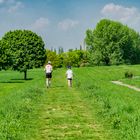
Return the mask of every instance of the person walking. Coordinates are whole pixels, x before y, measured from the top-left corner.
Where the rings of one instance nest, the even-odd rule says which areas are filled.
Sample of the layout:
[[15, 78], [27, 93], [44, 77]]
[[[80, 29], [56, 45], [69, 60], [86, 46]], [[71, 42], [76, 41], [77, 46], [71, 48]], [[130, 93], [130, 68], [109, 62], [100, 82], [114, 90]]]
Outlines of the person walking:
[[68, 66], [68, 71], [67, 69], [66, 74], [68, 85], [68, 87], [72, 87], [72, 83], [73, 75], [73, 71], [71, 70], [71, 66]]
[[47, 65], [45, 65], [45, 70], [44, 68], [46, 75], [46, 84], [47, 88], [50, 87], [51, 83], [52, 73], [53, 68], [51, 64], [51, 60], [50, 62], [49, 60]]

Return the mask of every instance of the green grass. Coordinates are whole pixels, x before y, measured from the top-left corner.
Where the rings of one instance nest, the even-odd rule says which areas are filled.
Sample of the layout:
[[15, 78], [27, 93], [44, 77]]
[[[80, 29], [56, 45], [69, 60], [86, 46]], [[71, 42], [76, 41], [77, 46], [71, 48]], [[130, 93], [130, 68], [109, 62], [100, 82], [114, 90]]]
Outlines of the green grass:
[[42, 107], [41, 113], [40, 133], [41, 135], [36, 139], [55, 140], [53, 139], [66, 140], [82, 140], [89, 139], [100, 140], [104, 140], [104, 138], [108, 139], [108, 131], [107, 133], [105, 129], [103, 129], [102, 124], [98, 123], [94, 118], [93, 115], [90, 110], [88, 103], [85, 102], [80, 96], [81, 96], [81, 92], [73, 87], [74, 88], [69, 88], [67, 87], [65, 75], [64, 75], [66, 70], [62, 69], [56, 71], [53, 75], [54, 79], [53, 80], [52, 87], [49, 89], [47, 91], [46, 99], [44, 99], [44, 104]]
[[[111, 139], [115, 139], [132, 140], [132, 139], [139, 140], [140, 138], [140, 117], [139, 119], [140, 113], [140, 105], [139, 103], [140, 93], [126, 87], [118, 86], [119, 85], [114, 85], [109, 81], [116, 80], [129, 81], [129, 79], [124, 79], [124, 74], [126, 70], [130, 70], [134, 72], [136, 76], [140, 74], [139, 70], [140, 66], [121, 66], [115, 67], [117, 66], [111, 67], [103, 67], [85, 68], [80, 70], [76, 69], [77, 75], [76, 83], [78, 88], [82, 90], [84, 94], [82, 95], [83, 99], [87, 101], [91, 106], [96, 113], [96, 118], [97, 116], [98, 121], [102, 122], [102, 123], [106, 129], [110, 130], [111, 134], [112, 132], [113, 138]], [[78, 78], [81, 77], [80, 79]]]
[[43, 75], [42, 70], [31, 70], [33, 71], [29, 71], [29, 74], [32, 79], [30, 80], [23, 80], [23, 74], [17, 72], [9, 71], [1, 71], [0, 74], [0, 98], [0, 139], [3, 140], [24, 140], [29, 139], [35, 136], [36, 133], [38, 128], [37, 129], [36, 120], [38, 119], [38, 115], [37, 112], [39, 103], [45, 92], [43, 86], [44, 88]]
[[140, 75], [140, 65], [128, 66], [122, 65], [124, 66], [119, 66], [78, 68], [73, 68], [74, 74], [73, 87], [68, 89], [65, 75], [66, 69], [58, 69], [53, 72], [52, 86], [48, 90], [45, 86], [45, 81], [43, 69], [36, 69], [28, 71], [28, 76], [29, 80], [23, 81], [23, 74], [11, 71], [0, 71], [0, 76], [0, 140], [64, 140], [122, 140], [140, 140], [140, 105], [139, 101], [140, 97], [140, 93], [131, 89], [111, 83], [112, 80], [119, 80], [139, 87], [140, 78], [128, 79], [124, 78], [124, 73], [127, 71], [132, 71], [136, 77]]

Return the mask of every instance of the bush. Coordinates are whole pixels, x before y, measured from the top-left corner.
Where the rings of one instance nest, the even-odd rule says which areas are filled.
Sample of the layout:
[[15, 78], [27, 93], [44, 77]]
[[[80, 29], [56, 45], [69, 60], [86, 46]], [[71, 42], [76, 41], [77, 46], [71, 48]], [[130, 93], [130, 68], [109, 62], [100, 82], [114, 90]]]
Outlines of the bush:
[[81, 62], [80, 67], [87, 67], [91, 65], [87, 62], [88, 63], [82, 63]]
[[125, 78], [132, 78], [133, 77], [133, 73], [129, 71], [126, 71], [125, 74]]

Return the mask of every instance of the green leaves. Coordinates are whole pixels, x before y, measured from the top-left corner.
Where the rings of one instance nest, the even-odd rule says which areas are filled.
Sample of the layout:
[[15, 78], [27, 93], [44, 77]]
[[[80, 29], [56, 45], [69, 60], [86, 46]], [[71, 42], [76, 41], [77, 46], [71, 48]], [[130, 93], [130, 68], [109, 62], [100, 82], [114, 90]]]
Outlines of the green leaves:
[[[2, 55], [6, 57], [6, 65], [10, 66], [13, 70], [18, 70], [16, 71], [24, 72], [35, 67], [39, 67], [43, 65], [45, 61], [46, 57], [44, 45], [44, 43], [41, 37], [31, 31], [27, 30], [17, 30], [13, 31], [10, 31], [6, 33], [2, 39], [1, 44], [2, 47], [5, 53]], [[10, 61], [8, 60], [8, 56], [10, 57]], [[11, 63], [8, 63], [9, 62]]]
[[139, 45], [140, 41], [140, 35], [133, 30], [122, 24], [121, 23], [105, 19], [103, 19], [98, 23], [96, 27], [93, 31], [88, 29], [86, 33], [86, 37], [85, 40], [88, 47], [90, 46], [90, 50], [89, 50], [92, 55], [90, 56], [92, 56], [91, 60], [94, 61], [91, 63], [98, 65], [108, 65], [125, 63], [128, 64], [135, 64], [140, 62], [140, 49]]
[[1, 40], [0, 43], [0, 70], [4, 69], [4, 70], [8, 68], [9, 68], [9, 67], [11, 64], [12, 63], [11, 56], [8, 49], [3, 46], [2, 44], [3, 44]]
[[58, 55], [56, 52], [50, 50], [46, 50], [47, 59], [46, 60], [46, 64], [48, 61], [52, 61], [51, 62], [53, 66], [53, 68], [59, 68], [64, 66], [65, 67], [69, 65], [70, 65], [74, 67], [84, 66], [88, 64], [88, 58], [87, 58], [88, 56], [87, 51], [81, 50], [72, 50], [68, 52], [59, 53], [58, 51]]

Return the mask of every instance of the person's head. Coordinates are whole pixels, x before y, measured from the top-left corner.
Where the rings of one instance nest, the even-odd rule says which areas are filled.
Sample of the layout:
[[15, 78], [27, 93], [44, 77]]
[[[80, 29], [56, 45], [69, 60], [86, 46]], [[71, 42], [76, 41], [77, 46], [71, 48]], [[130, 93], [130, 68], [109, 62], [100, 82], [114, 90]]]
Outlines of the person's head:
[[68, 69], [71, 69], [71, 66], [67, 66]]
[[48, 61], [48, 64], [51, 64], [51, 61]]

